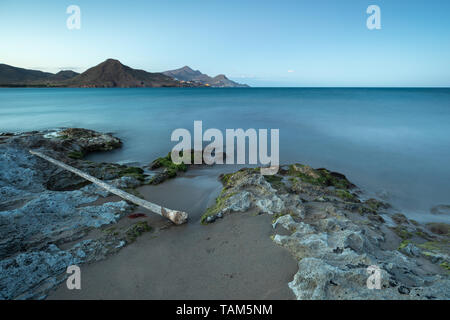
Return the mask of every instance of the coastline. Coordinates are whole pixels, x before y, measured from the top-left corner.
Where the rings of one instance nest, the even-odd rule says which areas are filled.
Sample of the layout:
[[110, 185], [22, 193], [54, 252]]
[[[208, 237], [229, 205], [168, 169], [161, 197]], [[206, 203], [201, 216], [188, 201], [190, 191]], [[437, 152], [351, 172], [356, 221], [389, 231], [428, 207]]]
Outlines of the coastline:
[[[58, 257], [52, 268], [42, 269], [28, 288], [14, 286], [22, 278], [11, 279], [4, 288], [13, 289], [6, 298], [60, 298], [113, 298], [124, 297], [166, 299], [174, 298], [211, 299], [239, 298], [235, 292], [242, 293], [242, 298], [268, 299], [286, 299], [295, 297], [299, 299], [385, 298], [414, 299], [448, 298], [448, 235], [442, 226], [434, 229], [390, 212], [388, 205], [376, 200], [360, 201], [350, 182], [340, 174], [336, 186], [315, 185], [315, 178], [323, 172], [304, 166], [283, 168], [283, 173], [270, 182], [249, 168], [222, 177], [222, 184], [211, 174], [210, 169], [191, 169], [156, 186], [141, 185], [153, 177], [143, 177], [147, 172], [105, 163], [97, 164], [82, 160], [84, 154], [67, 159], [126, 189], [132, 189], [145, 198], [178, 210], [190, 207], [192, 214], [188, 225], [175, 227], [160, 217], [146, 212], [147, 216], [131, 220], [125, 216], [144, 212], [89, 185], [80, 187], [80, 182], [62, 172], [57, 172], [58, 179], [54, 179], [55, 170], [20, 152], [20, 148], [39, 145], [60, 154], [80, 143], [80, 138], [63, 139], [35, 132], [16, 136], [2, 136], [0, 147], [11, 147], [20, 153], [4, 153], [24, 161], [18, 165], [28, 173], [30, 164], [44, 172], [39, 181], [52, 181], [53, 190], [36, 189], [27, 191], [45, 202], [58, 195], [60, 203], [70, 204], [70, 211], [81, 213], [88, 210], [95, 221], [75, 219], [76, 227], [67, 234], [67, 229], [51, 229], [47, 235], [55, 236], [44, 244], [34, 239], [25, 248], [11, 246], [11, 239], [2, 238], [3, 249], [2, 262], [32, 259], [32, 266]], [[85, 285], [79, 293], [64, 289], [64, 266], [70, 263], [81, 263]], [[365, 288], [366, 267], [378, 263], [384, 272], [383, 291], [375, 293]], [[2, 200], [2, 220], [9, 214], [20, 215], [21, 208], [30, 204]], [[105, 151], [105, 141], [111, 141], [111, 136], [93, 136], [86, 145], [91, 149], [93, 140], [98, 142], [93, 150]], [[215, 216], [213, 224], [201, 225], [200, 219], [205, 210]], [[304, 270], [309, 270], [316, 280], [312, 283], [306, 280]], [[29, 230], [17, 243], [37, 236]], [[12, 271], [5, 268], [0, 278], [2, 284]], [[213, 204], [216, 196], [223, 200], [219, 206]], [[41, 216], [39, 222], [55, 223]], [[76, 190], [63, 191], [68, 185]], [[66, 225], [68, 216], [64, 216], [61, 221]], [[2, 222], [1, 228], [12, 227]], [[226, 194], [220, 194], [223, 185]], [[80, 228], [80, 221], [84, 221], [84, 227]], [[23, 263], [19, 268], [30, 266]], [[51, 290], [60, 283], [56, 291]]]

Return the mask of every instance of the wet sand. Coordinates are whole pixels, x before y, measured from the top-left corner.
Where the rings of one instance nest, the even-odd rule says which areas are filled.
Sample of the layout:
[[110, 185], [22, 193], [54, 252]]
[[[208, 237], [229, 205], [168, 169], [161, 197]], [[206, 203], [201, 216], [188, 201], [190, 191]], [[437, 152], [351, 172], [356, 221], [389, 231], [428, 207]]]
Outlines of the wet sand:
[[136, 212], [147, 213], [148, 217], [139, 220], [145, 220], [157, 230], [142, 235], [137, 241], [124, 248], [117, 254], [103, 261], [88, 265], [81, 265], [82, 279], [82, 290], [67, 290], [65, 282], [49, 295], [48, 299], [293, 299], [294, 297], [287, 285], [297, 271], [297, 263], [286, 250], [273, 243], [269, 236], [274, 233], [271, 226], [271, 217], [267, 215], [259, 215], [255, 212], [228, 215], [214, 223], [206, 226], [200, 224], [200, 218], [205, 209], [213, 203], [221, 188], [217, 169], [192, 169], [183, 176], [166, 182], [158, 186], [146, 186], [139, 188], [139, 192], [148, 200], [153, 201], [173, 209], [186, 210], [190, 215], [188, 224], [180, 226], [173, 226], [164, 219], [139, 208]]

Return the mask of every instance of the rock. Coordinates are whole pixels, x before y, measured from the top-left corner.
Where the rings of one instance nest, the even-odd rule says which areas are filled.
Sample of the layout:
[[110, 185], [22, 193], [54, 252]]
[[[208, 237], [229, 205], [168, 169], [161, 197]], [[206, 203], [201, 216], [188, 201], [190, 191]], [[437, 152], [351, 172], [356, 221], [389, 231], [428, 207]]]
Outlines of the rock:
[[275, 229], [279, 224], [284, 228], [287, 230], [293, 231], [296, 229], [297, 223], [293, 220], [292, 216], [288, 215], [284, 215], [280, 217], [276, 219], [276, 220], [272, 225], [273, 228]]
[[148, 183], [152, 185], [157, 185], [165, 181], [170, 178], [170, 177], [167, 171], [162, 171], [164, 172], [158, 172], [153, 175], [150, 179]]
[[360, 231], [357, 232], [350, 232], [346, 237], [344, 241], [343, 246], [345, 248], [349, 248], [357, 252], [363, 252], [366, 239], [365, 238]]
[[392, 215], [392, 219], [396, 224], [401, 225], [407, 224], [408, 220], [405, 215], [404, 215], [400, 213], [395, 213], [397, 214]]
[[14, 133], [6, 132], [2, 132], [1, 134], [0, 132], [0, 137], [9, 137], [14, 136]]
[[438, 215], [449, 215], [450, 213], [450, 205], [439, 205], [432, 207], [430, 210], [431, 214]]
[[[68, 163], [104, 180], [119, 178], [115, 183], [125, 186], [137, 186], [136, 180], [128, 177], [118, 177], [121, 166], [114, 164], [99, 164], [86, 161], [69, 159], [68, 153], [74, 150], [84, 153], [92, 151], [104, 151], [121, 146], [120, 140], [109, 135], [82, 129], [68, 129], [52, 134], [48, 132], [32, 132], [5, 137], [0, 147], [0, 299], [23, 299], [44, 297], [46, 292], [65, 278], [65, 269], [68, 265], [102, 259], [112, 252], [117, 251], [118, 239], [106, 237], [96, 240], [77, 242], [88, 233], [91, 229], [114, 223], [123, 216], [132, 211], [133, 207], [124, 201], [92, 205], [100, 196], [108, 196], [107, 192], [94, 185], [88, 185], [82, 180], [29, 153], [28, 149], [37, 148], [57, 159]], [[64, 250], [58, 249], [59, 244], [76, 243], [71, 248]]]
[[309, 166], [305, 165], [293, 164], [291, 168], [296, 172], [306, 175], [306, 176], [311, 178], [316, 179], [320, 178], [320, 176], [314, 169]]
[[230, 204], [225, 208], [225, 211], [242, 212], [244, 212], [248, 210], [251, 206], [251, 194], [248, 192], [244, 191], [234, 195], [229, 198], [227, 202]]
[[375, 211], [377, 211], [381, 209], [386, 209], [390, 208], [390, 205], [381, 201], [372, 198], [365, 201], [364, 204]]
[[123, 176], [113, 181], [110, 184], [118, 188], [123, 189], [131, 188], [132, 189], [137, 187], [141, 185], [143, 183], [137, 179], [133, 177], [129, 176]]
[[[241, 212], [256, 208], [258, 212], [276, 215], [272, 226], [275, 233], [272, 238], [275, 243], [287, 249], [298, 262], [298, 271], [289, 285], [297, 299], [410, 299], [425, 299], [429, 296], [445, 299], [450, 299], [450, 280], [448, 274], [439, 274], [423, 271], [435, 268], [426, 264], [443, 264], [442, 269], [446, 266], [448, 247], [441, 244], [448, 240], [443, 239], [439, 246], [435, 243], [413, 244], [410, 240], [424, 237], [419, 224], [410, 223], [404, 215], [394, 215], [393, 219], [398, 225], [394, 228], [387, 224], [377, 211], [390, 208], [386, 203], [373, 199], [358, 204], [356, 192], [354, 204], [334, 198], [337, 186], [345, 188], [351, 186], [342, 174], [333, 174], [325, 169], [313, 169], [307, 166], [293, 165], [279, 171], [280, 177], [273, 181], [286, 181], [286, 188], [275, 188], [254, 169], [242, 169], [234, 173], [226, 174], [221, 177], [224, 187], [215, 207], [208, 212], [216, 217], [218, 212]], [[367, 287], [369, 267], [379, 270], [381, 290], [372, 290]], [[400, 247], [391, 244], [392, 239], [398, 239], [397, 234], [404, 241]], [[428, 226], [439, 231], [444, 238], [446, 229], [441, 226]], [[422, 245], [432, 251], [426, 253], [431, 261], [425, 261]], [[286, 230], [279, 234], [280, 226]], [[360, 208], [365, 209], [357, 214]]]
[[285, 208], [283, 201], [277, 196], [275, 194], [271, 199], [267, 199], [267, 198], [257, 200], [255, 204], [263, 213], [273, 214], [276, 213], [281, 213]]
[[408, 243], [407, 245], [400, 249], [402, 252], [410, 256], [419, 257], [421, 256], [421, 250], [411, 243]]
[[122, 142], [117, 138], [109, 134], [99, 133], [92, 130], [77, 128], [71, 128], [60, 131], [57, 135], [63, 139], [70, 140], [75, 140], [80, 147], [83, 152], [104, 151], [109, 151], [118, 148], [122, 146]]
[[327, 295], [329, 280], [335, 280], [340, 271], [336, 268], [316, 258], [304, 258], [299, 263], [299, 270], [296, 274], [293, 281], [289, 283], [289, 287], [291, 288], [298, 300], [323, 299], [327, 299], [328, 293]]
[[[167, 156], [158, 158], [151, 163], [148, 167], [151, 170], [160, 170], [156, 172], [154, 177], [150, 180], [150, 184], [154, 184], [155, 185], [163, 182], [168, 179], [177, 177], [178, 173], [187, 171], [189, 164], [182, 163], [178, 164], [174, 163], [171, 157], [171, 152]], [[194, 156], [191, 154], [191, 158]]]
[[51, 287], [59, 283], [57, 276], [66, 271], [67, 266], [81, 263], [80, 259], [67, 252], [61, 250], [54, 245], [49, 245], [45, 250], [37, 251], [32, 251], [28, 253], [23, 253], [19, 254], [13, 258], [5, 259], [0, 261], [0, 299], [14, 299], [18, 298], [25, 299], [37, 298], [41, 295], [40, 291], [36, 287], [45, 283]]
[[398, 288], [398, 292], [401, 294], [408, 295], [410, 293], [410, 289], [404, 286], [399, 286]]
[[426, 225], [429, 230], [435, 234], [442, 235], [446, 235], [450, 234], [450, 225], [445, 223], [429, 223]]

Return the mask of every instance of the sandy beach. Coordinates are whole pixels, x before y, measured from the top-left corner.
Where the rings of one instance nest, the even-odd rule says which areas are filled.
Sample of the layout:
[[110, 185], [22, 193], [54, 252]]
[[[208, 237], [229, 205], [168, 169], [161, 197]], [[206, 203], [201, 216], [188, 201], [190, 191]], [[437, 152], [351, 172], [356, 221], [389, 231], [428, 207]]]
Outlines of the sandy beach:
[[222, 187], [217, 178], [217, 170], [212, 169], [195, 169], [182, 176], [157, 186], [145, 186], [138, 189], [145, 199], [161, 204], [170, 208], [187, 210], [190, 215], [188, 224], [180, 226], [173, 226], [164, 219], [141, 209], [135, 211], [148, 214], [148, 218], [140, 218], [159, 230], [146, 233], [135, 242], [121, 250], [118, 254], [100, 262], [82, 266], [82, 290], [68, 290], [65, 283], [49, 295], [48, 299], [293, 299], [294, 296], [287, 285], [297, 270], [297, 264], [287, 250], [276, 245], [269, 237], [273, 232], [269, 215], [257, 215], [253, 212], [232, 215], [211, 225], [200, 225], [200, 217], [207, 208], [213, 204]]

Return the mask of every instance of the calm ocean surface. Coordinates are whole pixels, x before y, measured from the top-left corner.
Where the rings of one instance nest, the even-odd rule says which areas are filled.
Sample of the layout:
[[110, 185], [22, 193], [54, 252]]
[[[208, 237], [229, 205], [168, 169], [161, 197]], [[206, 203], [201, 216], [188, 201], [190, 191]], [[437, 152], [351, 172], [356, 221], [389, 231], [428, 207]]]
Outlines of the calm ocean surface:
[[95, 160], [147, 163], [159, 156], [167, 154], [175, 143], [170, 142], [171, 132], [177, 128], [185, 128], [193, 132], [193, 120], [203, 120], [203, 128], [244, 128], [280, 128], [280, 163], [300, 162], [341, 172], [365, 191], [367, 196], [376, 195], [383, 197], [401, 211], [416, 219], [425, 221], [446, 220], [450, 217], [437, 217], [429, 213], [430, 207], [441, 204], [450, 204], [450, 89], [322, 89], [266, 88], [235, 89], [187, 88], [163, 88], [158, 89], [0, 89], [0, 131], [23, 131], [64, 127], [83, 127], [113, 133], [122, 138], [125, 144], [123, 149], [110, 153], [91, 156]]

